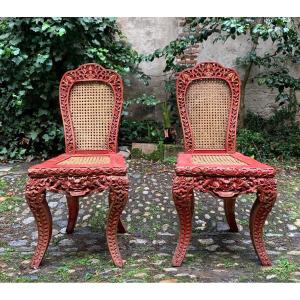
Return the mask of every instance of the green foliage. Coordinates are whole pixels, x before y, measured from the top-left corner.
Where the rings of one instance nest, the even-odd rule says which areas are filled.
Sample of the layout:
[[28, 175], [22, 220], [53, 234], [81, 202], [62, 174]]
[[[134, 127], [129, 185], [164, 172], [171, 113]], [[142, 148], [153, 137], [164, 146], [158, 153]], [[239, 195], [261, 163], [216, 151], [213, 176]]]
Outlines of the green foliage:
[[128, 109], [130, 105], [135, 104], [139, 104], [150, 107], [153, 106], [155, 106], [160, 103], [160, 100], [155, 97], [156, 96], [143, 94], [144, 95], [138, 96], [140, 97], [133, 98], [126, 100], [123, 106], [122, 116], [127, 116], [128, 114]]
[[131, 153], [131, 158], [140, 159], [138, 158], [143, 158], [144, 156], [144, 155], [141, 149], [136, 148], [132, 148]]
[[141, 149], [135, 148], [134, 147], [131, 151], [131, 157], [134, 158], [138, 159], [141, 158], [148, 160], [155, 161], [163, 161], [164, 159], [164, 147], [165, 147], [162, 141], [160, 141], [157, 146], [157, 150], [156, 150], [149, 154], [144, 154]]
[[15, 196], [8, 196], [10, 197], [6, 197], [5, 200], [1, 201], [0, 204], [0, 213], [7, 212], [5, 211], [10, 211], [19, 205], [24, 201], [22, 198]]
[[246, 128], [238, 130], [237, 139], [238, 150], [247, 155], [255, 157], [262, 160], [274, 158], [279, 159], [300, 158], [300, 125], [295, 120], [295, 113], [285, 109], [281, 109], [268, 119], [265, 119], [252, 113], [249, 113], [246, 118]]
[[154, 121], [150, 120], [136, 120], [126, 119], [122, 118], [121, 123], [119, 135], [119, 143], [124, 145], [125, 144], [129, 144], [133, 142], [150, 142], [155, 143], [159, 141], [163, 140], [162, 130], [161, 125]]
[[[237, 18], [227, 17], [194, 17], [185, 19], [184, 31], [188, 34], [179, 37], [161, 49], [157, 49], [152, 54], [142, 56], [145, 61], [152, 61], [156, 58], [164, 57], [166, 62], [165, 72], [168, 72], [169, 78], [166, 83], [166, 89], [170, 94], [170, 102], [176, 113], [174, 93], [175, 89], [174, 84], [174, 73], [191, 66], [176, 64], [176, 58], [192, 45], [206, 41], [210, 37], [216, 42], [220, 41], [225, 42], [230, 39], [235, 40], [238, 36], [249, 35], [252, 41], [252, 46], [250, 51], [243, 57], [237, 58], [237, 63], [247, 68], [249, 75], [252, 65], [259, 67], [260, 71], [255, 78], [259, 84], [278, 91], [275, 101], [282, 105], [287, 104], [298, 109], [295, 97], [295, 91], [300, 89], [300, 80], [299, 75], [290, 71], [291, 66], [299, 64], [300, 60], [300, 34], [299, 30], [300, 24], [298, 20], [294, 18], [279, 17], [267, 18], [257, 18], [241, 17]], [[257, 50], [262, 48], [265, 43], [271, 41], [273, 42], [270, 52], [260, 53], [262, 52]], [[244, 113], [244, 102], [243, 98], [244, 92], [242, 89], [242, 99], [241, 108]], [[245, 76], [246, 80], [242, 87], [245, 87], [249, 76]]]
[[166, 128], [170, 128], [171, 126], [171, 108], [170, 103], [169, 105], [167, 101], [163, 101], [161, 105], [162, 105], [162, 111], [163, 123], [163, 127]]
[[297, 270], [297, 265], [294, 263], [285, 258], [280, 258], [282, 259], [277, 260], [275, 266], [272, 267], [272, 268], [264, 270], [265, 273], [268, 274], [272, 274], [277, 276], [279, 280], [285, 281], [289, 279], [291, 273]]
[[164, 158], [164, 162], [170, 164], [175, 164], [177, 160], [177, 157], [175, 156], [172, 156]]
[[123, 107], [121, 123], [119, 135], [119, 144], [129, 144], [132, 142], [157, 142], [163, 139], [161, 129], [161, 125], [153, 120], [139, 120], [125, 119], [129, 114], [129, 109], [130, 105], [138, 104], [147, 107], [154, 107], [160, 103], [159, 99], [152, 95], [143, 94], [143, 95], [133, 98], [126, 100]]
[[256, 157], [258, 159], [265, 159], [268, 155], [270, 152], [269, 146], [266, 142], [266, 138], [264, 134], [260, 132], [253, 131], [248, 129], [241, 129], [238, 131], [237, 138], [237, 145], [238, 149], [240, 152], [252, 157]]
[[45, 157], [62, 151], [64, 147], [63, 142], [63, 134], [61, 118], [58, 103], [58, 86], [63, 73], [71, 69], [77, 68], [80, 64], [95, 62], [117, 71], [128, 82], [128, 74], [135, 74], [145, 81], [149, 78], [136, 68], [141, 59], [126, 41], [117, 25], [115, 18], [5, 18], [0, 21], [0, 153], [0, 157], [18, 159], [28, 155]]

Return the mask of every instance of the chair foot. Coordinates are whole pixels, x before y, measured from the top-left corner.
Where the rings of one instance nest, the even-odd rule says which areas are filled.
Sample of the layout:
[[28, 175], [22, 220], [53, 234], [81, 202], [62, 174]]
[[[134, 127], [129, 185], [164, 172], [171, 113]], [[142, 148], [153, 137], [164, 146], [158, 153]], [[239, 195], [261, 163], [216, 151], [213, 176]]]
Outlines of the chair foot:
[[68, 194], [66, 196], [67, 200], [68, 210], [68, 222], [66, 232], [69, 234], [73, 233], [76, 223], [78, 215], [79, 207], [79, 197], [72, 196]]
[[45, 254], [49, 244], [51, 238], [52, 232], [52, 218], [46, 198], [45, 190], [39, 182], [34, 180], [30, 180], [27, 184], [25, 194], [26, 200], [32, 212], [36, 222], [38, 231], [38, 240], [36, 248], [33, 256], [31, 262], [30, 267], [36, 269], [39, 267]]
[[251, 239], [257, 255], [260, 261], [262, 266], [270, 266], [273, 264], [267, 255], [263, 239], [263, 227], [268, 215], [271, 211], [274, 204], [277, 196], [276, 185], [275, 179], [264, 179], [262, 184], [258, 187], [257, 198], [253, 205], [250, 216], [250, 223], [249, 221], [250, 229]]
[[227, 221], [228, 224], [230, 228], [229, 231], [232, 232], [237, 232], [239, 231], [238, 228], [236, 221], [235, 214], [235, 205], [236, 199], [235, 197], [233, 198], [225, 198], [223, 199], [224, 205], [224, 209]]
[[117, 234], [118, 226], [123, 209], [124, 209], [128, 199], [128, 181], [127, 177], [116, 177], [113, 181], [109, 192], [110, 204], [108, 217], [106, 231], [106, 235], [108, 247], [113, 261], [116, 266], [121, 267], [124, 265], [124, 261], [122, 259], [119, 249], [117, 239]]
[[175, 204], [179, 219], [180, 227], [179, 237], [177, 246], [174, 254], [172, 260], [172, 265], [176, 267], [180, 266], [182, 263], [184, 258], [191, 238], [192, 230], [192, 219], [193, 209], [194, 203], [193, 190], [190, 178], [175, 176], [172, 189], [173, 195], [173, 200]]

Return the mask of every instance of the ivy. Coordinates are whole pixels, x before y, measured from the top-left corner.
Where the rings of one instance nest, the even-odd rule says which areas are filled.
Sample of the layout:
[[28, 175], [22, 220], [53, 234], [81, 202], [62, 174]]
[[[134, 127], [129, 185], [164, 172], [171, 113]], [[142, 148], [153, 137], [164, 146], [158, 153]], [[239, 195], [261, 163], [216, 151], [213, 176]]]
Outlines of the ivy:
[[[174, 73], [191, 66], [189, 65], [177, 65], [176, 58], [192, 45], [202, 43], [211, 37], [214, 43], [221, 41], [225, 43], [229, 39], [235, 40], [238, 36], [247, 35], [251, 38], [252, 44], [251, 50], [243, 57], [237, 58], [237, 63], [245, 67], [246, 71], [245, 79], [242, 86], [242, 93], [240, 118], [244, 118], [245, 114], [244, 95], [245, 87], [249, 78], [250, 71], [253, 65], [257, 66], [260, 70], [259, 74], [255, 78], [259, 84], [264, 85], [271, 89], [275, 89], [279, 92], [275, 99], [280, 105], [284, 105], [289, 110], [298, 110], [298, 106], [295, 95], [295, 91], [300, 89], [300, 79], [299, 74], [293, 74], [290, 68], [300, 63], [300, 34], [299, 30], [300, 24], [296, 19], [283, 17], [267, 18], [236, 18], [202, 17], [185, 18], [184, 30], [188, 34], [183, 37], [179, 37], [161, 49], [157, 49], [153, 53], [143, 56], [143, 60], [150, 61], [161, 57], [165, 58], [166, 64], [164, 71], [169, 73], [170, 78], [168, 84], [174, 80]], [[270, 41], [273, 43], [272, 52], [266, 52], [261, 54], [257, 49], [263, 47], [263, 44]], [[175, 106], [174, 96], [171, 95], [171, 104]]]
[[62, 125], [58, 102], [58, 85], [63, 74], [68, 70], [76, 68], [81, 64], [95, 62], [116, 71], [123, 77], [125, 82], [129, 83], [128, 74], [134, 74], [139, 78], [146, 82], [149, 78], [137, 68], [141, 59], [137, 52], [128, 44], [118, 26], [115, 18], [5, 18], [0, 21], [0, 154], [0, 158], [18, 159], [28, 156], [34, 157], [39, 156], [46, 157], [62, 151], [64, 147]]

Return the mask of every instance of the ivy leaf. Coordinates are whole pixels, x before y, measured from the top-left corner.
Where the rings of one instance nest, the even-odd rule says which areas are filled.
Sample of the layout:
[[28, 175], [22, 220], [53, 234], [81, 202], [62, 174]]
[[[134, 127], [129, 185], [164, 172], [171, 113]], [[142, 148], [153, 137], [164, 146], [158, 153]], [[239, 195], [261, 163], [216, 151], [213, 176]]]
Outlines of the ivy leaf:
[[15, 48], [12, 53], [15, 55], [18, 55], [20, 53], [20, 49], [19, 48]]
[[42, 137], [45, 141], [46, 142], [47, 142], [51, 139], [49, 135], [48, 134], [44, 134]]
[[59, 37], [60, 36], [63, 36], [66, 32], [67, 31], [63, 28], [60, 28], [58, 32]]
[[43, 23], [42, 27], [42, 31], [48, 30], [47, 29], [51, 26], [46, 22], [44, 23]]
[[37, 136], [38, 136], [38, 132], [36, 131], [31, 131], [29, 134], [30, 139], [32, 140], [36, 140]]

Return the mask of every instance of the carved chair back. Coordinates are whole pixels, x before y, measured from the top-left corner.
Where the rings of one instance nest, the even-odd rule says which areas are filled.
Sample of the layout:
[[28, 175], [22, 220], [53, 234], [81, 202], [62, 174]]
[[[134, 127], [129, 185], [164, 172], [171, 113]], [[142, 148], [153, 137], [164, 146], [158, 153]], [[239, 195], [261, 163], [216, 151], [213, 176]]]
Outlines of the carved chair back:
[[236, 133], [240, 95], [240, 80], [238, 75], [234, 69], [226, 68], [214, 62], [201, 63], [192, 68], [184, 70], [178, 74], [176, 85], [177, 101], [184, 137], [185, 152], [202, 151], [223, 151], [231, 153], [235, 152], [236, 144]]
[[116, 152], [117, 148], [117, 141], [120, 118], [123, 104], [123, 83], [121, 77], [116, 72], [104, 68], [100, 65], [96, 64], [84, 64], [74, 70], [69, 71], [64, 74], [60, 82], [59, 93], [61, 113], [63, 119], [66, 149], [66, 153], [71, 153], [100, 150]]

